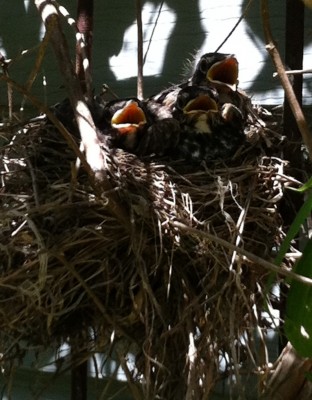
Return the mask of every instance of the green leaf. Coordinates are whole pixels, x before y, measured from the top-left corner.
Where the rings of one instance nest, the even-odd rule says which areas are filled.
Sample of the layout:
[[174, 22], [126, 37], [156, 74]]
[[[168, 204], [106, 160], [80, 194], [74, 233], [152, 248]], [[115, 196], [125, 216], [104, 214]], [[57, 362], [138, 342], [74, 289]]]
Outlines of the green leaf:
[[285, 238], [274, 261], [275, 265], [280, 265], [286, 253], [290, 246], [291, 242], [297, 235], [302, 225], [310, 214], [312, 209], [312, 193], [310, 193], [303, 205], [302, 205], [289, 229]]
[[[285, 331], [287, 337], [299, 354], [304, 357], [312, 357], [312, 287], [300, 282], [292, 280], [287, 299], [286, 308]], [[312, 240], [310, 239], [307, 244], [301, 257], [295, 267], [294, 272], [306, 277], [312, 278]]]

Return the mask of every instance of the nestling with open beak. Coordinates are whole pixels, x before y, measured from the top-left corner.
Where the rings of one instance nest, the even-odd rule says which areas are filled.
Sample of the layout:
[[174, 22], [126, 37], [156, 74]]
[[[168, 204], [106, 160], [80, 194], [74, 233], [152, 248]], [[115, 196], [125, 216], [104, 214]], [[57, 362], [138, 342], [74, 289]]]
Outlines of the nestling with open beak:
[[179, 84], [174, 85], [149, 98], [147, 103], [156, 109], [161, 110], [165, 109], [168, 112], [172, 112], [175, 103], [181, 90], [189, 86], [205, 86], [215, 89], [218, 93], [220, 105], [227, 103], [232, 103], [241, 109], [243, 116], [247, 113], [246, 109], [247, 96], [237, 88], [238, 82], [238, 77], [239, 69], [238, 62], [235, 56], [231, 54], [215, 53], [205, 53], [200, 59], [196, 65], [193, 74], [189, 79], [184, 81]]
[[232, 91], [236, 91], [238, 82], [238, 62], [234, 55], [230, 54], [216, 53], [207, 53], [202, 56], [197, 64], [193, 75], [191, 79], [191, 85], [205, 86], [209, 83], [220, 91], [226, 91], [228, 88]]
[[122, 148], [128, 151], [133, 151], [136, 147], [142, 134], [147, 128], [147, 124], [148, 122], [146, 113], [142, 104], [137, 98], [129, 98], [122, 100], [115, 100], [108, 103], [105, 107], [103, 113], [103, 120], [101, 128], [101, 132], [104, 139], [109, 142], [110, 147], [115, 147]]
[[217, 159], [230, 157], [244, 141], [245, 137], [244, 132], [244, 119], [239, 109], [234, 105], [230, 103], [226, 103], [220, 106], [218, 103], [218, 96], [216, 92], [213, 88], [197, 86], [190, 86], [180, 91], [173, 114], [180, 123], [181, 130], [179, 142], [175, 149], [174, 157], [188, 159], [195, 162], [217, 160]]
[[202, 56], [197, 64], [193, 75], [190, 81], [192, 85], [197, 85], [213, 87], [218, 91], [219, 97], [219, 104], [231, 103], [239, 108], [244, 118], [247, 118], [247, 115], [251, 107], [250, 99], [242, 90], [238, 88], [238, 83], [239, 67], [237, 59], [233, 54], [213, 53], [207, 53]]
[[153, 104], [153, 108], [145, 102], [134, 98], [122, 100], [116, 100], [107, 104], [104, 110], [102, 120], [106, 122], [101, 129], [101, 138], [107, 143], [109, 147], [120, 148], [141, 156], [148, 156], [155, 155], [160, 156], [166, 154], [167, 150], [175, 147], [179, 139], [180, 125], [178, 121], [173, 118], [170, 112], [168, 113], [163, 109], [159, 111], [159, 104]]

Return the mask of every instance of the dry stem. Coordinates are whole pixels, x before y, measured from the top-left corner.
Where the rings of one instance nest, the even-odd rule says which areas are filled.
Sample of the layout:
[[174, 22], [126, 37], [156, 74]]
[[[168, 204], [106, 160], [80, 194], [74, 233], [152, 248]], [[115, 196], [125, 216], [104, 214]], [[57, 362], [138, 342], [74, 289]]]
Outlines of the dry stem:
[[296, 97], [289, 79], [285, 71], [279, 52], [275, 45], [272, 35], [270, 25], [268, 6], [268, 0], [262, 0], [261, 4], [263, 25], [264, 33], [266, 44], [266, 48], [270, 55], [276, 68], [279, 77], [292, 111], [303, 140], [307, 148], [309, 156], [312, 161], [312, 136], [302, 110]]

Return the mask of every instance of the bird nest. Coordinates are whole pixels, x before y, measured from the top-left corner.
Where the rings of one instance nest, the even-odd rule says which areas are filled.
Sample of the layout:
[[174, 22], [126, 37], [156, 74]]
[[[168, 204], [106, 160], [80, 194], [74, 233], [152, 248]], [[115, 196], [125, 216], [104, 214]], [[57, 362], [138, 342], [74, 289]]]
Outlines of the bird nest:
[[[293, 181], [285, 172], [286, 162], [280, 158], [281, 139], [275, 117], [255, 106], [246, 129], [247, 141], [230, 160], [198, 165], [191, 165], [166, 159], [141, 159], [122, 150], [109, 151], [103, 148], [107, 162], [106, 178], [108, 183], [104, 189], [91, 183], [88, 175], [82, 169], [76, 173], [74, 152], [51, 123], [44, 119], [19, 126], [7, 126], [2, 133], [1, 181], [1, 238], [0, 257], [1, 279], [0, 336], [3, 361], [15, 360], [22, 356], [21, 347], [55, 347], [67, 340], [76, 344], [76, 352], [92, 355], [95, 351], [115, 354], [124, 370], [135, 398], [160, 398], [171, 399], [206, 398], [219, 378], [237, 373], [241, 367], [243, 359], [254, 360], [251, 369], [258, 367], [252, 340], [255, 327], [262, 323], [260, 317], [263, 301], [261, 288], [267, 281], [268, 272], [260, 261], [270, 259], [283, 234], [283, 223], [279, 211], [285, 185]], [[131, 369], [126, 361], [127, 353], [135, 354], [135, 368]]]

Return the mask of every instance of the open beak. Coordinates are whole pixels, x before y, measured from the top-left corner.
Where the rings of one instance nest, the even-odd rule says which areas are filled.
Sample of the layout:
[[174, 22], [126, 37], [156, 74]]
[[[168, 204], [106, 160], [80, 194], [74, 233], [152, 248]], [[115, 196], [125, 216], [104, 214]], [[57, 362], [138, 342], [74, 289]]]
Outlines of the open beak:
[[138, 106], [137, 102], [133, 101], [134, 100], [129, 100], [125, 107], [115, 112], [111, 120], [112, 127], [119, 129], [121, 133], [127, 133], [129, 127], [129, 131], [133, 130], [130, 128], [137, 128], [142, 125], [146, 123], [146, 117], [144, 111]]
[[238, 77], [238, 61], [233, 55], [229, 55], [227, 58], [212, 65], [212, 66], [208, 71], [206, 76], [209, 81], [222, 84], [227, 86], [231, 89], [235, 91], [237, 87]]
[[207, 95], [200, 95], [195, 98], [189, 101], [183, 109], [183, 113], [188, 114], [202, 112], [210, 112], [208, 111], [217, 112], [218, 110], [217, 102]]

